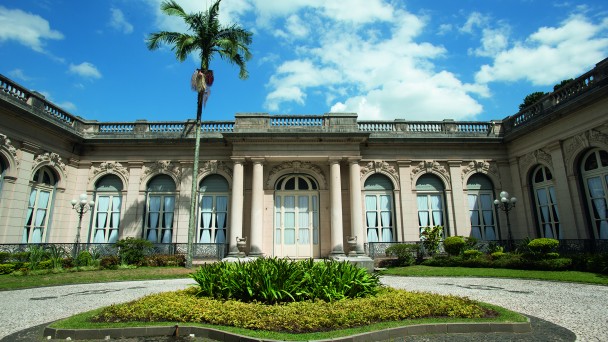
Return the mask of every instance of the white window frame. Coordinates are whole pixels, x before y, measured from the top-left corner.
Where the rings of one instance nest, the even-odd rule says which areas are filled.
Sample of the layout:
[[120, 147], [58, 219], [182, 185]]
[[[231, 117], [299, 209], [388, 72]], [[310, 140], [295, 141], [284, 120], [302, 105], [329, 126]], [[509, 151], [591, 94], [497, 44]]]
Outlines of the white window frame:
[[[608, 151], [598, 149], [594, 149], [586, 154], [584, 158], [582, 158], [580, 167], [583, 180], [588, 208], [588, 213], [593, 229], [593, 234], [595, 239], [608, 239], [608, 166], [601, 166], [600, 150], [608, 153]], [[599, 178], [602, 186], [603, 195], [601, 196], [592, 197], [589, 187], [588, 181], [594, 178]], [[593, 154], [598, 162], [598, 168], [588, 171], [585, 170], [585, 163]], [[602, 201], [604, 201], [603, 214], [597, 209], [595, 201]]]
[[[497, 228], [497, 223], [494, 205], [493, 204], [494, 194], [492, 190], [482, 189], [478, 190], [467, 190], [467, 196], [469, 215], [469, 221], [471, 225], [471, 236], [474, 237], [473, 232], [474, 227], [478, 227], [480, 230], [480, 240], [489, 241], [494, 241], [499, 239]], [[490, 208], [483, 208], [482, 196], [488, 196], [490, 199]], [[492, 223], [488, 225], [485, 221], [484, 212], [491, 212], [492, 216]], [[472, 219], [472, 212], [476, 212], [478, 219], [478, 224], [474, 226]], [[475, 206], [471, 209], [471, 203], [470, 196], [476, 196], [475, 201]], [[494, 238], [488, 238], [488, 234], [487, 229], [491, 229], [493, 232]]]
[[[388, 190], [364, 190], [365, 218], [366, 236], [367, 242], [395, 242], [395, 215], [393, 195], [392, 191]], [[384, 196], [388, 197], [388, 202], [389, 206], [388, 210], [381, 208], [381, 198]], [[389, 214], [390, 225], [385, 225], [382, 219], [382, 213], [386, 212], [390, 213]], [[368, 196], [375, 197], [375, 209], [368, 208]], [[374, 213], [376, 219], [375, 226], [370, 226], [369, 218], [368, 214]], [[385, 235], [387, 228], [390, 236], [387, 240]], [[369, 235], [375, 230], [376, 234], [374, 235]], [[377, 240], [375, 241], [369, 241], [371, 236], [371, 240]]]
[[[53, 172], [47, 167], [42, 167], [35, 173], [31, 182], [31, 188], [30, 195], [28, 199], [28, 205], [22, 238], [22, 243], [44, 243], [47, 239], [48, 228], [50, 223], [50, 215], [54, 197], [54, 191], [57, 180]], [[42, 193], [48, 194], [45, 207], [40, 201]], [[44, 183], [45, 174], [49, 178], [48, 183]], [[42, 220], [38, 219], [43, 212]], [[40, 234], [35, 234], [38, 230]]]
[[[173, 231], [175, 220], [175, 216], [176, 194], [173, 192], [148, 192], [146, 199], [145, 231], [144, 236], [145, 239], [153, 243], [172, 243], [174, 236]], [[151, 228], [150, 224], [151, 214], [158, 214], [157, 225], [155, 228]], [[151, 210], [152, 198], [159, 198], [160, 202], [158, 210]], [[172, 199], [173, 203], [173, 210], [167, 210], [167, 199]], [[167, 225], [166, 216], [166, 215], [172, 215], [171, 221]]]
[[[559, 214], [555, 192], [553, 177], [550, 169], [543, 165], [540, 165], [533, 171], [531, 180], [538, 227], [541, 237], [546, 238], [561, 239], [563, 235], [559, 218]], [[546, 203], [541, 203], [540, 192], [544, 192], [546, 199]], [[542, 181], [536, 183], [537, 174], [540, 172], [542, 176]], [[547, 176], [547, 170], [551, 175], [550, 180]]]
[[[227, 243], [229, 225], [230, 197], [228, 192], [199, 192], [198, 219], [196, 241], [198, 243]], [[217, 199], [223, 196], [226, 200], [226, 210], [218, 210]], [[204, 222], [203, 219], [203, 214], [211, 214], [210, 226], [207, 228], [203, 227]], [[207, 208], [203, 208], [204, 199], [210, 197], [212, 200], [212, 205], [210, 210], [204, 210]], [[218, 227], [218, 214], [225, 214], [224, 223], [224, 228]], [[203, 234], [207, 232], [209, 233], [209, 237], [208, 242], [206, 236]], [[221, 232], [223, 236], [217, 234]]]
[[[120, 224], [122, 220], [121, 215], [123, 202], [121, 193], [114, 191], [95, 191], [95, 206], [92, 227], [92, 233], [90, 237], [90, 243], [115, 243], [118, 241], [120, 234]], [[108, 198], [108, 206], [106, 210], [101, 210], [100, 207], [103, 203], [102, 198]], [[106, 214], [106, 218], [102, 227], [98, 226], [100, 215]], [[103, 234], [103, 239], [101, 239], [99, 234]], [[115, 227], [114, 227], [116, 220], [119, 220]], [[119, 199], [117, 204], [115, 199]]]

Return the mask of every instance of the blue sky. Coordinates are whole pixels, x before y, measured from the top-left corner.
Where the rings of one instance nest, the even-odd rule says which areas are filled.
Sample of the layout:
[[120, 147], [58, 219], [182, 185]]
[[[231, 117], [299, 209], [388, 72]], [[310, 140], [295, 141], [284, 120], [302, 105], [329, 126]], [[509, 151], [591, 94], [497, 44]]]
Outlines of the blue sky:
[[[254, 33], [251, 49], [254, 57], [247, 63], [250, 76], [246, 81], [238, 79], [238, 69], [220, 59], [214, 59], [210, 67], [215, 70], [215, 81], [202, 120], [233, 120], [236, 113], [250, 112], [280, 114], [323, 114], [329, 112], [357, 112], [360, 120], [483, 120], [500, 119], [515, 113], [524, 95], [534, 91], [550, 91], [556, 82], [583, 74], [608, 55], [608, 5], [605, 1], [471, 0], [396, 1], [391, 0], [221, 0], [220, 17], [224, 24], [237, 23]], [[159, 30], [186, 31], [178, 18], [167, 17], [160, 12], [160, 0], [115, 0], [93, 1], [59, 0], [0, 0], [0, 73], [37, 92], [71, 113], [94, 121], [130, 121], [140, 119], [155, 121], [187, 120], [196, 116], [196, 94], [188, 87], [191, 74], [200, 63], [195, 56], [180, 64], [168, 46], [155, 51], [146, 50], [146, 36]], [[211, 0], [177, 0], [189, 12], [202, 11]]]

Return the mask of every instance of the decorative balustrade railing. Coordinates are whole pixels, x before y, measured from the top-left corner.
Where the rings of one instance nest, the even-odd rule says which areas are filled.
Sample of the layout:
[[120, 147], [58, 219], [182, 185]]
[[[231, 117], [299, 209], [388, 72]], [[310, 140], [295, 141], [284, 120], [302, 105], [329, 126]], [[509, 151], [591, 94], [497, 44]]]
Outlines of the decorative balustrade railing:
[[270, 126], [273, 127], [320, 127], [324, 126], [324, 120], [323, 116], [301, 115], [279, 115], [270, 117]]
[[457, 122], [453, 121], [435, 122], [409, 121], [396, 121], [392, 122], [372, 121], [359, 121], [358, 124], [359, 131], [376, 133], [389, 132], [422, 133], [459, 134], [489, 134], [492, 130], [494, 124], [487, 122]]
[[572, 81], [566, 84], [557, 90], [542, 97], [538, 101], [503, 121], [506, 133], [518, 127], [533, 121], [541, 117], [550, 112], [549, 109], [569, 101], [573, 100], [582, 94], [587, 92], [595, 86], [600, 81], [608, 78], [608, 58], [595, 65], [596, 67]]
[[4, 93], [25, 103], [27, 102], [31, 94], [31, 93], [24, 88], [18, 85], [9, 79], [0, 74], [0, 90]]
[[179, 122], [181, 123], [153, 123], [149, 124], [149, 131], [153, 133], [176, 133], [183, 132], [186, 126], [183, 122]]
[[201, 127], [201, 132], [220, 132], [218, 133], [227, 132], [233, 132], [234, 128], [234, 122], [232, 121], [210, 121], [208, 122], [202, 122]]
[[119, 123], [113, 124], [115, 123], [105, 123], [99, 125], [99, 133], [121, 134], [128, 133], [132, 133], [134, 130], [135, 124]]

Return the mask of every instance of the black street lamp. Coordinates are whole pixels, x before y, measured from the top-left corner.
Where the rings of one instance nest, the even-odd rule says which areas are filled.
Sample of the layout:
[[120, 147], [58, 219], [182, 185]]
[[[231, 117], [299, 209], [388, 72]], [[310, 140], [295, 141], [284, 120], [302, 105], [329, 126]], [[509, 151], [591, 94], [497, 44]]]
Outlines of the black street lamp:
[[517, 201], [517, 197], [511, 197], [509, 200], [509, 192], [503, 191], [499, 194], [500, 200], [495, 198], [494, 203], [495, 207], [505, 212], [506, 217], [507, 221], [508, 237], [508, 247], [510, 251], [512, 244], [512, 236], [511, 225], [509, 216], [509, 212], [514, 208]]
[[87, 202], [87, 195], [88, 194], [84, 193], [79, 196], [79, 200], [75, 199], [71, 199], [72, 208], [77, 212], [79, 219], [78, 224], [75, 241], [74, 252], [74, 259], [78, 258], [78, 251], [80, 243], [80, 237], [82, 222], [83, 215], [90, 210], [93, 210], [95, 202], [92, 200]]

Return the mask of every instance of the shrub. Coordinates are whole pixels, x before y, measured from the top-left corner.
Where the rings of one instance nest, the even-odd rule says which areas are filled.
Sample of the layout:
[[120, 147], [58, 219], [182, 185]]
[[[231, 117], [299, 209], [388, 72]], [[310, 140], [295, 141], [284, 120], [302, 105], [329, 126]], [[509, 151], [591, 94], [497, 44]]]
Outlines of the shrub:
[[118, 249], [118, 255], [121, 263], [131, 265], [141, 265], [143, 262], [146, 255], [152, 251], [153, 245], [150, 241], [143, 239], [128, 237], [128, 238], [119, 240], [116, 244], [116, 246]]
[[387, 248], [385, 252], [387, 256], [393, 256], [397, 257], [397, 266], [409, 266], [414, 264], [415, 260], [419, 254], [419, 246], [415, 244], [394, 244]]
[[422, 228], [422, 232], [420, 234], [420, 238], [426, 253], [431, 256], [435, 254], [438, 250], [441, 239], [443, 235], [443, 227], [438, 225], [433, 227], [426, 227]]
[[13, 272], [16, 268], [15, 269], [15, 264], [7, 263], [9, 264], [0, 264], [0, 274], [9, 274]]
[[61, 264], [62, 268], [67, 269], [74, 267], [74, 260], [71, 256], [67, 256], [61, 260]]
[[470, 259], [477, 258], [483, 255], [483, 254], [481, 251], [473, 249], [468, 249], [463, 252], [463, 255], [464, 259]]
[[62, 247], [54, 245], [52, 245], [47, 247], [47, 252], [48, 256], [51, 261], [53, 270], [54, 269], [58, 269], [62, 268], [62, 261], [66, 254], [65, 250]]
[[570, 268], [572, 264], [572, 260], [569, 258], [557, 258], [555, 259], [549, 259], [534, 261], [533, 266], [534, 268], [540, 270], [555, 271], [559, 271], [566, 270]]
[[493, 241], [488, 243], [487, 250], [488, 253], [491, 254], [495, 252], [504, 252], [504, 248], [496, 242]]
[[464, 238], [465, 242], [465, 247], [462, 249], [479, 249], [479, 245], [478, 247], [479, 240], [477, 238], [470, 236], [471, 237], [466, 237]]
[[141, 321], [164, 322], [168, 321], [179, 322], [194, 322], [219, 325], [226, 325], [249, 329], [298, 333], [334, 330], [367, 325], [373, 322], [392, 321], [432, 317], [452, 317], [475, 318], [491, 316], [496, 313], [483, 308], [476, 303], [465, 298], [427, 293], [418, 293], [386, 288], [380, 291], [376, 296], [331, 302], [315, 301], [295, 302], [282, 305], [263, 305], [259, 303], [247, 303], [234, 300], [215, 300], [208, 297], [197, 297], [193, 289], [149, 295], [132, 302], [109, 306], [100, 311], [92, 320], [99, 322], [120, 322]]
[[598, 254], [588, 256], [585, 265], [585, 270], [598, 273], [608, 274], [608, 253], [604, 253]]
[[528, 243], [528, 248], [530, 253], [534, 256], [541, 258], [546, 258], [548, 253], [552, 253], [556, 252], [557, 248], [559, 245], [559, 241], [555, 239], [547, 238], [539, 238], [533, 240]]
[[245, 302], [251, 302], [256, 301], [269, 304], [310, 300], [332, 301], [347, 298], [357, 298], [376, 294], [380, 285], [378, 276], [347, 262], [329, 261], [315, 261], [311, 259], [294, 261], [286, 259], [272, 258], [259, 258], [248, 262], [219, 262], [202, 266], [190, 276], [198, 283], [197, 295], [212, 297], [218, 299], [234, 299]]
[[490, 254], [492, 260], [496, 260], [501, 258], [508, 254], [501, 251], [497, 251]]
[[99, 266], [104, 269], [116, 269], [120, 263], [118, 256], [110, 255], [111, 256], [106, 256], [102, 257], [100, 261]]
[[0, 252], [0, 264], [3, 264], [9, 260], [11, 255], [9, 252]]
[[16, 262], [25, 262], [29, 261], [30, 256], [30, 252], [26, 251], [24, 252], [19, 252], [13, 253], [10, 258]]
[[92, 257], [89, 251], [84, 250], [86, 251], [81, 251], [78, 255], [75, 261], [76, 266], [80, 267], [83, 266], [91, 266], [92, 262]]
[[443, 245], [445, 250], [448, 254], [453, 256], [460, 255], [464, 249], [467, 244], [465, 240], [462, 236], [452, 236], [445, 239], [444, 238]]
[[42, 270], [49, 270], [53, 268], [53, 264], [52, 260], [45, 260], [40, 262], [39, 262], [37, 266], [37, 269]]
[[185, 255], [181, 254], [170, 255], [168, 254], [155, 254], [153, 255], [147, 256], [144, 258], [143, 265], [151, 267], [156, 267], [177, 266], [185, 266]]
[[455, 267], [460, 265], [462, 259], [458, 257], [455, 257], [438, 255], [424, 261], [423, 260], [422, 265], [428, 266], [445, 267]]

